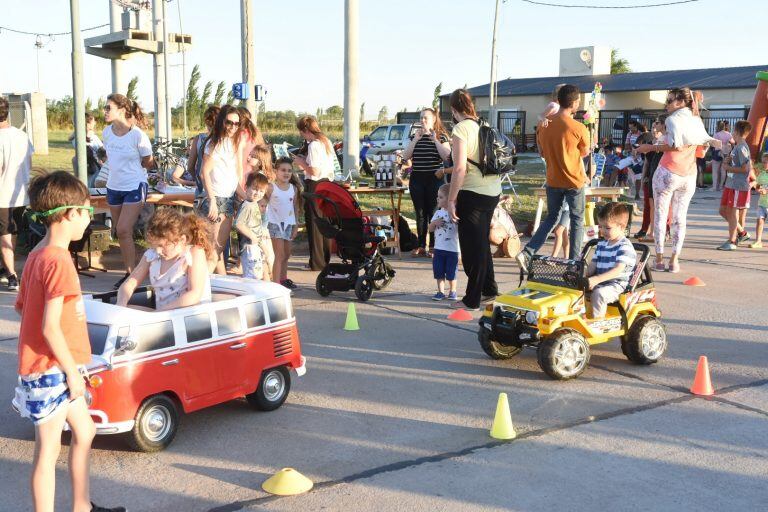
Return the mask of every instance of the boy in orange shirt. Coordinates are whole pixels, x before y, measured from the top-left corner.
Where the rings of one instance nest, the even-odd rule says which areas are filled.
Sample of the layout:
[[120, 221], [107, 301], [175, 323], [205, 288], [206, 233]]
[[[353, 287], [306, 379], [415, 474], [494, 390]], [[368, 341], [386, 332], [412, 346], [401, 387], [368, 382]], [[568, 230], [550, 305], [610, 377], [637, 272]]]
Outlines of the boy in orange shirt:
[[38, 220], [47, 226], [46, 236], [27, 257], [15, 309], [21, 316], [18, 352], [19, 356], [18, 384], [13, 404], [22, 416], [30, 418], [35, 425], [35, 448], [31, 484], [35, 512], [54, 512], [56, 462], [61, 448], [61, 435], [65, 421], [70, 425], [72, 435], [69, 457], [74, 512], [100, 511], [125, 512], [123, 507], [108, 509], [90, 503], [88, 466], [89, 452], [95, 429], [85, 398], [84, 365], [91, 360], [91, 352], [79, 279], [68, 250], [69, 242], [81, 239], [90, 221], [93, 208], [89, 206], [89, 193], [84, 184], [68, 172], [60, 171], [35, 179], [29, 187], [30, 205]]

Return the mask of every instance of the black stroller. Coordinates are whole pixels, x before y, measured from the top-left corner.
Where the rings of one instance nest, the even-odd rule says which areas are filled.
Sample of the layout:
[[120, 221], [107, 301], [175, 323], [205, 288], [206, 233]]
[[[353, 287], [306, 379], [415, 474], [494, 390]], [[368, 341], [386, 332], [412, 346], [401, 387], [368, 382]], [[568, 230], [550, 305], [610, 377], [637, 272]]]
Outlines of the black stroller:
[[350, 193], [341, 185], [328, 181], [320, 181], [313, 192], [303, 194], [312, 209], [318, 228], [324, 237], [332, 240], [335, 244], [335, 251], [341, 259], [342, 263], [329, 263], [319, 274], [316, 281], [316, 290], [322, 296], [327, 296], [334, 291], [346, 291], [354, 289], [357, 297], [362, 301], [366, 301], [371, 297], [373, 290], [383, 290], [392, 280], [396, 272], [384, 259], [378, 247], [386, 240], [385, 236], [378, 236], [374, 230], [386, 227], [370, 223], [363, 216], [358, 203]]

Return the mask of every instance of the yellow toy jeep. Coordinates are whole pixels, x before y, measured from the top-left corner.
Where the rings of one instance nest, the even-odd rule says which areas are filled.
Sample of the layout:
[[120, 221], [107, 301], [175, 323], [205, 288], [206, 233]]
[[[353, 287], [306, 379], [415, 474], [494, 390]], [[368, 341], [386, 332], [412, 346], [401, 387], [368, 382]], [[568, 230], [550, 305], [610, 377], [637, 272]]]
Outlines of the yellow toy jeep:
[[530, 264], [527, 281], [512, 292], [501, 296], [487, 306], [479, 322], [478, 339], [483, 350], [493, 359], [508, 359], [519, 354], [525, 346], [537, 347], [538, 362], [541, 369], [554, 379], [565, 380], [577, 377], [586, 369], [590, 358], [590, 345], [608, 342], [615, 337], [620, 337], [622, 351], [629, 360], [638, 364], [651, 364], [659, 360], [668, 348], [665, 328], [660, 319], [661, 315], [656, 303], [655, 289], [648, 261], [650, 253], [648, 245], [633, 243], [638, 256], [636, 265], [626, 290], [615, 303], [610, 304], [605, 317], [598, 320], [589, 319], [587, 313], [591, 308], [585, 273], [597, 240], [592, 240], [584, 247], [580, 261], [534, 256]]

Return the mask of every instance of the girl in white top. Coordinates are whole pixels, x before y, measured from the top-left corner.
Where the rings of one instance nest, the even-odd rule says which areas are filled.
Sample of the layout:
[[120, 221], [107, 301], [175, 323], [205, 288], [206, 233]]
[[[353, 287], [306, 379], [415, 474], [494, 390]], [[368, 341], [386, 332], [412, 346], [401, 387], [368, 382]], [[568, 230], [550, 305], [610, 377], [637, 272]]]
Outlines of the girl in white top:
[[134, 228], [145, 201], [148, 187], [146, 170], [155, 167], [151, 144], [148, 137], [140, 128], [145, 126], [144, 116], [138, 104], [121, 94], [112, 94], [107, 97], [107, 102], [104, 108], [106, 123], [110, 123], [103, 131], [102, 137], [107, 156], [110, 171], [107, 180], [107, 199], [126, 271], [125, 276], [114, 285], [118, 288], [135, 266], [135, 249], [133, 237]]
[[204, 220], [193, 214], [183, 214], [172, 208], [163, 208], [156, 211], [148, 223], [146, 238], [151, 247], [144, 255], [134, 270], [118, 290], [117, 305], [126, 306], [137, 286], [148, 277], [154, 290], [156, 310], [167, 310], [194, 305], [211, 300], [211, 291], [207, 260], [212, 254], [207, 225]]
[[239, 157], [236, 135], [240, 124], [240, 117], [236, 107], [224, 104], [218, 115], [204, 150], [201, 174], [204, 191], [204, 197], [199, 206], [198, 213], [206, 217], [212, 224], [212, 241], [217, 258], [215, 272], [224, 275], [226, 270], [223, 254], [232, 226], [235, 213], [235, 192], [241, 199], [245, 199], [245, 192], [241, 182], [242, 170], [242, 163]]
[[291, 253], [291, 244], [298, 232], [297, 220], [298, 214], [298, 187], [291, 181], [294, 181], [291, 159], [281, 158], [276, 163], [276, 175], [275, 182], [269, 185], [264, 197], [268, 203], [267, 210], [268, 229], [275, 255], [272, 272], [272, 280], [290, 289], [295, 289], [296, 285], [287, 277], [287, 266]]

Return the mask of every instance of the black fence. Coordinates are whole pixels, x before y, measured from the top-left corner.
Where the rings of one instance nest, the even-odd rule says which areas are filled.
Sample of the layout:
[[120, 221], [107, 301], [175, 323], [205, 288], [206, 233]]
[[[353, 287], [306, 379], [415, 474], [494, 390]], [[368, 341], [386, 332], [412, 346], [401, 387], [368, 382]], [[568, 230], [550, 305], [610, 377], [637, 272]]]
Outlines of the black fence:
[[[600, 112], [598, 131], [598, 136], [601, 144], [610, 143], [623, 146], [629, 129], [629, 120], [639, 121], [649, 129], [657, 116], [666, 112], [662, 110], [604, 110]], [[732, 130], [736, 122], [747, 118], [749, 108], [720, 108], [704, 110], [700, 113], [707, 132], [713, 135], [717, 130], [717, 126], [720, 121], [728, 121]]]
[[525, 131], [526, 121], [526, 111], [499, 111], [497, 119], [497, 125], [499, 130], [514, 142], [519, 150], [523, 150], [526, 143]]

